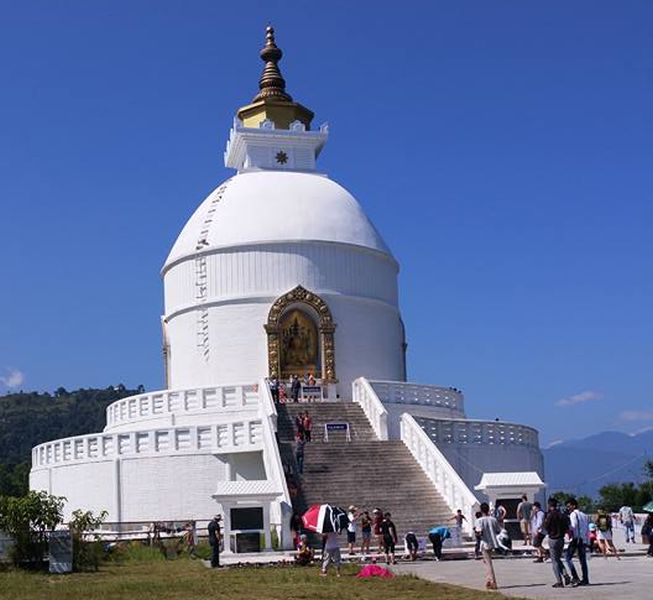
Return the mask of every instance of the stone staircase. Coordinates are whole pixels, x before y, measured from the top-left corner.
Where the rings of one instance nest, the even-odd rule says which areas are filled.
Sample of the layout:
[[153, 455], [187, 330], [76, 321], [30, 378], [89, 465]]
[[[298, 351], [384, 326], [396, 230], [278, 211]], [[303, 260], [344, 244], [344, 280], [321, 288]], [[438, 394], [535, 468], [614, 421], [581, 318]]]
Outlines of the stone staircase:
[[[313, 422], [313, 441], [305, 445], [304, 475], [299, 478], [299, 493], [293, 500], [293, 508], [301, 514], [308, 506], [318, 503], [334, 504], [346, 509], [351, 503], [362, 509], [372, 509], [378, 506], [384, 511], [391, 512], [401, 542], [406, 531], [412, 530], [419, 535], [425, 535], [428, 529], [437, 524], [445, 524], [453, 514], [401, 440], [379, 441], [361, 407], [351, 401], [285, 404], [278, 405], [278, 440], [282, 461], [289, 471], [294, 472], [293, 442], [295, 433], [294, 420], [297, 413], [308, 410]], [[324, 425], [328, 422], [349, 422], [352, 441], [346, 442], [345, 431], [329, 432], [329, 442], [324, 441]]]

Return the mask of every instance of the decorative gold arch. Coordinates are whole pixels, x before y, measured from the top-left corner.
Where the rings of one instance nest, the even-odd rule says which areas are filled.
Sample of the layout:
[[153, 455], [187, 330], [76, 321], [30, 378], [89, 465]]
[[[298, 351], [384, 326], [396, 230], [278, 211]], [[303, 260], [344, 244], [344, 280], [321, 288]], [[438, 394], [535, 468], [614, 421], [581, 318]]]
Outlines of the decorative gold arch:
[[278, 298], [273, 304], [269, 312], [267, 322], [264, 326], [267, 334], [269, 377], [279, 377], [281, 372], [281, 325], [283, 317], [290, 307], [302, 308], [302, 305], [310, 307], [317, 315], [318, 323], [321, 375], [322, 381], [326, 383], [336, 383], [334, 335], [336, 326], [333, 321], [330, 309], [325, 301], [317, 295], [299, 285]]

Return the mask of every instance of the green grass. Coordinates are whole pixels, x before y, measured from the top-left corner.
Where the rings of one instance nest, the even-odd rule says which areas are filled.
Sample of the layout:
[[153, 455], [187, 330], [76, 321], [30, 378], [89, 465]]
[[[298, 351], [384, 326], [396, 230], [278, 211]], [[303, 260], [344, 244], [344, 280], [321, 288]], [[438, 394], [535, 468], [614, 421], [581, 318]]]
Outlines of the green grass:
[[[108, 600], [134, 598], [141, 600], [287, 600], [423, 600], [428, 597], [443, 600], [477, 600], [488, 598], [488, 593], [424, 581], [412, 576], [402, 576], [389, 580], [372, 579], [359, 580], [354, 577], [359, 568], [353, 566], [345, 567], [341, 578], [336, 578], [332, 573], [326, 578], [319, 577], [318, 567], [250, 567], [209, 570], [198, 560], [149, 561], [143, 560], [130, 560], [120, 564], [104, 563], [99, 572], [55, 576], [46, 574], [15, 571], [0, 572], [0, 588], [2, 600]], [[493, 599], [505, 598], [498, 594], [490, 594]]]

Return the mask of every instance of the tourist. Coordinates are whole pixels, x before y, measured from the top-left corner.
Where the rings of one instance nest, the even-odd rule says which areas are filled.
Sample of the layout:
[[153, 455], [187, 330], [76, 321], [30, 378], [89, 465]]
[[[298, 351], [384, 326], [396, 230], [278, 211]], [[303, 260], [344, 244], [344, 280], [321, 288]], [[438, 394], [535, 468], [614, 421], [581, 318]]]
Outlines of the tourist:
[[597, 513], [596, 523], [598, 544], [603, 556], [607, 559], [609, 553], [613, 553], [619, 561], [620, 557], [616, 548], [613, 542], [612, 529], [612, 516], [602, 509], [599, 509]]
[[417, 556], [419, 545], [416, 535], [413, 531], [410, 531], [405, 534], [404, 540], [406, 553], [408, 557], [412, 561], [417, 560]]
[[524, 494], [521, 499], [521, 501], [517, 506], [516, 515], [520, 525], [520, 529], [523, 537], [524, 545], [527, 545], [531, 543], [531, 531], [530, 526], [531, 514], [533, 505], [528, 500], [527, 496]]
[[648, 542], [649, 546], [647, 552], [647, 557], [653, 557], [653, 513], [649, 513], [642, 527], [641, 532], [642, 537], [644, 543]]
[[372, 520], [368, 511], [364, 510], [360, 523], [361, 527], [362, 542], [361, 543], [361, 555], [364, 560], [369, 552], [370, 554], [370, 547], [372, 531]]
[[302, 437], [302, 440], [306, 438], [305, 434], [303, 413], [299, 412], [295, 418], [295, 427], [297, 434]]
[[632, 509], [630, 506], [624, 505], [619, 510], [619, 520], [625, 529], [626, 535], [626, 543], [630, 542], [635, 544], [635, 525], [636, 519]]
[[293, 538], [293, 547], [298, 548], [300, 543], [303, 527], [303, 522], [301, 517], [297, 511], [293, 511], [290, 521], [290, 527]]
[[530, 528], [532, 543], [536, 552], [536, 557], [534, 562], [539, 563], [543, 563], [545, 554], [542, 544], [546, 536], [543, 526], [544, 520], [544, 514], [540, 502], [536, 501], [532, 505]]
[[299, 539], [299, 544], [297, 547], [297, 551], [294, 558], [297, 565], [302, 566], [307, 566], [311, 564], [313, 560], [314, 556], [314, 552], [308, 543], [308, 537], [306, 534], [302, 534]]
[[430, 529], [428, 533], [429, 541], [432, 543], [435, 560], [440, 561], [442, 557], [442, 547], [444, 540], [450, 538], [451, 536], [450, 530], [444, 526], [437, 526]]
[[303, 436], [297, 433], [295, 443], [295, 458], [297, 465], [297, 471], [299, 475], [303, 475], [304, 463], [304, 452], [305, 442]]
[[569, 529], [569, 518], [558, 509], [558, 501], [551, 496], [548, 501], [548, 511], [544, 520], [543, 526], [547, 533], [549, 538], [549, 549], [553, 571], [556, 581], [552, 587], [559, 588], [564, 587], [563, 579], [564, 567], [562, 560], [562, 555], [564, 547], [564, 541], [565, 535]]
[[357, 513], [358, 508], [353, 505], [348, 507], [348, 511], [347, 515], [348, 519], [347, 532], [347, 539], [349, 552], [347, 553], [350, 555], [355, 555], [354, 547], [356, 540], [356, 521], [359, 516]]
[[380, 508], [376, 507], [373, 511], [373, 531], [376, 538], [377, 546], [377, 553], [380, 554], [383, 552], [383, 537], [381, 529], [381, 525], [383, 521], [383, 514]]
[[303, 418], [303, 429], [306, 442], [311, 442], [312, 438], [312, 427], [313, 423], [308, 411], [305, 411]]
[[276, 377], [272, 377], [269, 381], [269, 387], [273, 401], [277, 404], [279, 401], [279, 382]]
[[223, 517], [220, 515], [215, 515], [213, 519], [209, 523], [207, 528], [208, 530], [209, 543], [211, 548], [211, 567], [216, 568], [220, 567], [220, 560], [219, 558], [220, 552], [221, 534], [220, 523]]
[[323, 535], [323, 557], [321, 571], [322, 576], [327, 576], [328, 567], [332, 564], [334, 565], [337, 577], [340, 577], [340, 568], [341, 562], [340, 545], [337, 532], [331, 532]]
[[279, 382], [278, 390], [279, 396], [279, 403], [283, 403], [285, 404], [287, 400], [287, 390], [286, 386], [284, 382]]
[[498, 551], [503, 555], [509, 555], [512, 550], [512, 540], [506, 528], [502, 528], [497, 537], [497, 541], [499, 542], [499, 546]]
[[504, 522], [507, 515], [507, 510], [503, 505], [501, 501], [496, 501], [494, 512], [494, 515], [502, 529], [504, 526]]
[[391, 519], [391, 512], [386, 512], [381, 523], [381, 531], [383, 540], [383, 544], [386, 560], [386, 564], [396, 564], [395, 553], [395, 548], [397, 541], [397, 534], [395, 525]]
[[[566, 501], [566, 507], [569, 514], [570, 528], [569, 532], [571, 539], [565, 554], [565, 559], [571, 575], [571, 584], [573, 587], [589, 585], [588, 568], [586, 553], [586, 547], [589, 536], [589, 518], [585, 513], [579, 510], [577, 500], [573, 497], [569, 497]], [[581, 568], [582, 579], [579, 579], [578, 574], [575, 568], [572, 560], [575, 553], [578, 553], [578, 557]]]
[[182, 540], [187, 549], [188, 553], [191, 558], [196, 558], [196, 548], [198, 539], [196, 525], [196, 521], [192, 520], [187, 522], [184, 526], [184, 532]]
[[481, 547], [481, 534], [478, 528], [478, 520], [482, 517], [482, 513], [478, 510], [475, 514], [474, 532], [475, 538], [475, 542], [474, 555], [477, 560], [482, 558], [480, 547]]
[[298, 403], [301, 390], [301, 384], [299, 379], [296, 375], [292, 375], [291, 380], [291, 397], [293, 402]]
[[456, 525], [459, 531], [459, 533], [462, 529], [463, 522], [467, 520], [465, 516], [463, 514], [461, 509], [457, 509], [456, 513], [448, 520], [455, 521]]
[[484, 502], [480, 505], [481, 516], [477, 521], [476, 525], [481, 537], [481, 551], [486, 571], [486, 588], [490, 590], [497, 590], [497, 582], [492, 560], [492, 551], [500, 546], [497, 537], [501, 530], [501, 527], [495, 517], [489, 515], [490, 509], [488, 503]]
[[589, 524], [589, 534], [588, 541], [589, 549], [591, 554], [602, 553], [601, 547], [598, 540], [597, 528], [595, 523], [591, 522]]
[[305, 385], [309, 385], [310, 379], [310, 373], [306, 372], [303, 377], [303, 384]]

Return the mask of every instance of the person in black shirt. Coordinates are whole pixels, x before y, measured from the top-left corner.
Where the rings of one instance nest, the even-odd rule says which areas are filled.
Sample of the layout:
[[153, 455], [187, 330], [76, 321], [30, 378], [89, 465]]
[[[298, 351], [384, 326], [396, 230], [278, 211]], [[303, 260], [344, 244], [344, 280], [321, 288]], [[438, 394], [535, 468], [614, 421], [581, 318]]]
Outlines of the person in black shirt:
[[297, 472], [300, 476], [303, 474], [304, 466], [305, 441], [303, 435], [297, 432], [295, 443], [295, 449], [294, 453], [297, 466]]
[[216, 515], [208, 524], [209, 543], [212, 551], [211, 562], [211, 567], [216, 568], [220, 566], [219, 556], [220, 552], [221, 532], [220, 527], [220, 523], [222, 519], [221, 515]]
[[391, 513], [386, 512], [380, 526], [386, 558], [386, 564], [396, 564], [395, 553], [395, 546], [397, 542], [397, 534], [395, 525], [391, 519]]
[[556, 581], [552, 587], [560, 588], [565, 586], [562, 578], [565, 571], [561, 558], [564, 548], [564, 538], [570, 527], [569, 517], [565, 514], [559, 511], [556, 499], [551, 497], [548, 501], [548, 511], [544, 521], [543, 528], [547, 532], [549, 539], [549, 548], [553, 571]]
[[296, 375], [293, 375], [291, 379], [291, 396], [294, 403], [298, 402], [301, 391], [301, 383], [299, 379]]

